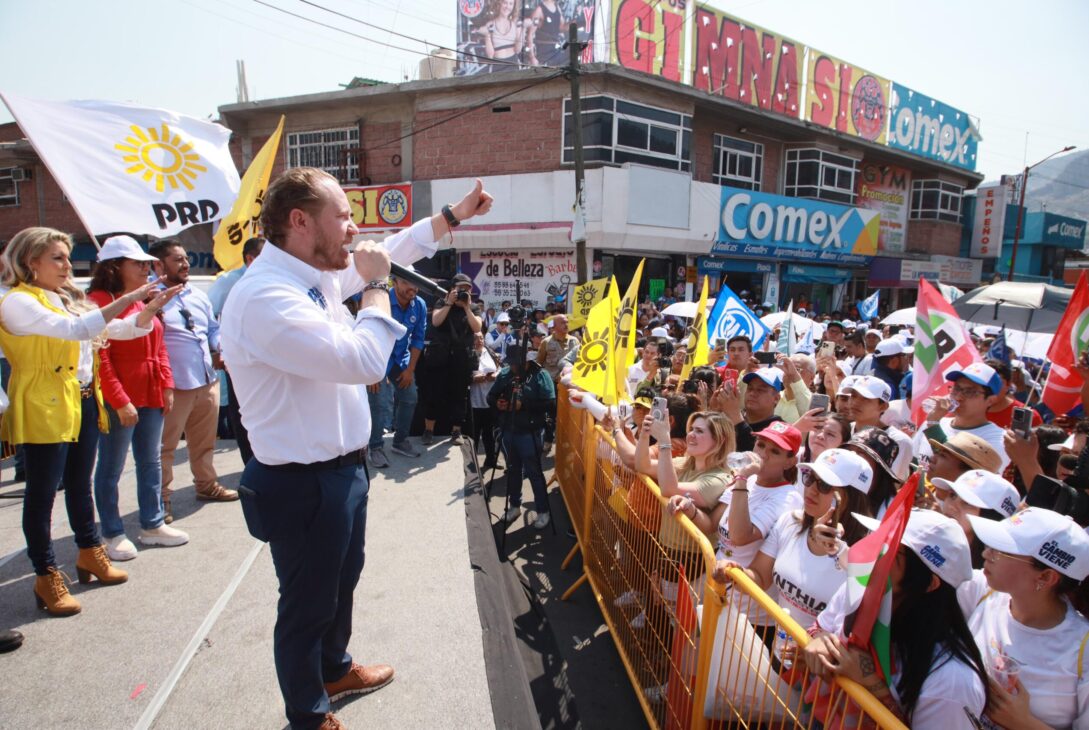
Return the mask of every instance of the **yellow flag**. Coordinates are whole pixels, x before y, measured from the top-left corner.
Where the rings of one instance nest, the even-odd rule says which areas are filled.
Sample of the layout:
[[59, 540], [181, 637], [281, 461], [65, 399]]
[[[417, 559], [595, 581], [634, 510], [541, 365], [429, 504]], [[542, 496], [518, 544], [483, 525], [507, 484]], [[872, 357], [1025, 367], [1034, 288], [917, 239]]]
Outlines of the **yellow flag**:
[[689, 330], [685, 360], [680, 376], [682, 382], [687, 379], [695, 363], [705, 365], [708, 361], [710, 352], [706, 329], [707, 315], [706, 308], [708, 292], [708, 279], [705, 275], [703, 285], [697, 309]]
[[639, 264], [626, 292], [620, 302], [615, 329], [616, 339], [616, 361], [615, 365], [616, 385], [619, 400], [625, 402], [632, 400], [627, 389], [627, 372], [634, 359], [636, 335], [636, 313], [638, 305], [638, 292], [645, 258]]
[[573, 384], [595, 395], [606, 405], [617, 404], [617, 395], [615, 383], [615, 314], [619, 307], [619, 299], [614, 281], [609, 288], [609, 295], [601, 300], [590, 309], [586, 324], [586, 333], [573, 369]]
[[568, 324], [570, 331], [585, 326], [588, 315], [593, 306], [604, 298], [608, 282], [605, 278], [590, 281], [575, 287], [574, 293], [569, 304]]
[[281, 116], [277, 129], [267, 141], [253, 160], [242, 179], [239, 194], [229, 214], [222, 219], [214, 237], [214, 257], [221, 268], [226, 271], [238, 268], [243, 265], [242, 248], [245, 241], [258, 234], [260, 217], [263, 200], [268, 187], [284, 125], [284, 116]]

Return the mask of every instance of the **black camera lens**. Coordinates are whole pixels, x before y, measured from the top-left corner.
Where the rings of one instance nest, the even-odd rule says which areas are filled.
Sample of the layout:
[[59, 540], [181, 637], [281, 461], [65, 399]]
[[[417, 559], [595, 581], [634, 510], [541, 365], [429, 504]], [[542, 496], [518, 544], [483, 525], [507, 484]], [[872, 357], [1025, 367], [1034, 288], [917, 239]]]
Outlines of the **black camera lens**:
[[672, 363], [671, 357], [667, 356], [662, 356], [658, 358], [658, 366], [661, 368], [667, 368], [671, 367]]
[[469, 293], [465, 291], [458, 291], [456, 295], [456, 301], [468, 301], [470, 297]]

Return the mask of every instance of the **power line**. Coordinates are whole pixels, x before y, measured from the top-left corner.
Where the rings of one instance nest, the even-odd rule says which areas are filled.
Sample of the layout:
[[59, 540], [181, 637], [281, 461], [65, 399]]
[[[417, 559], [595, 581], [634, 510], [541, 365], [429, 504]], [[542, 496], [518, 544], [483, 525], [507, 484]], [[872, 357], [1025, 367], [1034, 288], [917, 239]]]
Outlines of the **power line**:
[[541, 79], [537, 79], [526, 85], [480, 102], [411, 132], [364, 149], [368, 152], [384, 148], [437, 127], [508, 97], [558, 78], [565, 75], [566, 70], [561, 69]]

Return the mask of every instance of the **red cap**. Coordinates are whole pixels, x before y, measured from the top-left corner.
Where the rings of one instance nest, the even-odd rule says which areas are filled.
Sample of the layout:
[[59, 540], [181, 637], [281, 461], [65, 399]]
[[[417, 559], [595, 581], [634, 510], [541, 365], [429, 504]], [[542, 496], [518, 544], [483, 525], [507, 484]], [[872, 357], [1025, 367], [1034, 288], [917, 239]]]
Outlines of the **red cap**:
[[756, 434], [756, 438], [764, 438], [774, 443], [787, 451], [797, 453], [802, 445], [802, 433], [792, 425], [783, 421], [775, 421]]

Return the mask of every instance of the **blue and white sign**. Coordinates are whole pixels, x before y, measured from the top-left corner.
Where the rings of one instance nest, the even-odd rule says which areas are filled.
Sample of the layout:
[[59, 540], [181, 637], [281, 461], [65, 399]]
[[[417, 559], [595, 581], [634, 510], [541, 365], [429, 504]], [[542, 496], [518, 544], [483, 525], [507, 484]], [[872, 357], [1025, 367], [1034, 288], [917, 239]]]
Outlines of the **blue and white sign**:
[[769, 333], [769, 329], [756, 315], [729, 287], [724, 284], [717, 295], [715, 304], [708, 318], [708, 342], [713, 345], [717, 338], [729, 338], [740, 335], [749, 336], [755, 350]]
[[763, 274], [772, 273], [778, 264], [757, 261], [721, 259], [703, 256], [698, 258], [697, 263], [699, 276], [710, 275], [728, 272], [751, 273], [759, 273]]
[[878, 318], [879, 306], [879, 301], [880, 291], [875, 291], [871, 296], [859, 301], [857, 307], [862, 318], [866, 320], [872, 320]]
[[775, 195], [723, 186], [718, 234], [711, 253], [732, 256], [740, 256], [809, 262], [867, 264], [876, 253], [880, 219], [879, 212], [819, 201]]
[[976, 169], [978, 143], [980, 136], [977, 127], [968, 114], [899, 84], [892, 82], [890, 125], [887, 141], [888, 146], [969, 170]]

